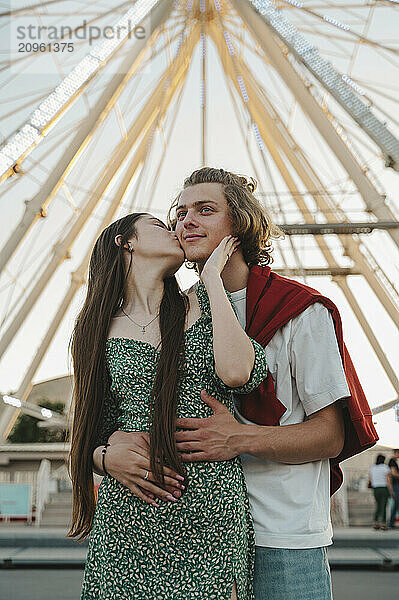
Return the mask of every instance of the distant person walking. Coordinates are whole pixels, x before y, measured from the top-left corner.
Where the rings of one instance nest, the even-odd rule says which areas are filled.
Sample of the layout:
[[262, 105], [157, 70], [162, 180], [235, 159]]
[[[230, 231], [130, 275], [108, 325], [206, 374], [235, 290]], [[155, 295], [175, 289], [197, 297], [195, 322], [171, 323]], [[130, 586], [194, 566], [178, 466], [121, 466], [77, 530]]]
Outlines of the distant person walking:
[[395, 528], [396, 513], [398, 512], [399, 508], [399, 467], [398, 463], [399, 455], [399, 449], [393, 449], [393, 455], [389, 461], [388, 466], [389, 466], [392, 479], [393, 489], [393, 503], [390, 516], [389, 528]]
[[372, 487], [376, 504], [373, 527], [375, 529], [387, 530], [386, 519], [386, 508], [389, 495], [394, 496], [392, 484], [392, 479], [390, 467], [385, 464], [385, 455], [379, 454], [376, 459], [376, 463], [369, 468], [369, 478], [371, 486]]

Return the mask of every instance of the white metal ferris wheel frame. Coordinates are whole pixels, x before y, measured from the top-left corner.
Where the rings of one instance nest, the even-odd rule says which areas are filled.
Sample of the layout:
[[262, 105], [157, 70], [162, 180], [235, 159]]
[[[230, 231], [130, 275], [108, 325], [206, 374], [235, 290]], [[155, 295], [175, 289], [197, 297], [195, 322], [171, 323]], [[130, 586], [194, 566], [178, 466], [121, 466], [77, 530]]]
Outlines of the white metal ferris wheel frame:
[[[163, 119], [176, 91], [184, 86], [191, 57], [197, 42], [202, 44], [202, 89], [203, 161], [205, 160], [206, 108], [205, 40], [207, 34], [215, 42], [228, 83], [241, 97], [258, 134], [266, 146], [307, 223], [314, 223], [283, 160], [284, 154], [307, 190], [324, 190], [323, 194], [314, 195], [314, 200], [328, 223], [332, 216], [340, 222], [345, 216], [334, 203], [304, 155], [300, 150], [277, 113], [261, 94], [261, 87], [226, 37], [222, 11], [218, 0], [213, 0], [217, 17], [214, 23], [208, 23], [202, 18], [187, 32], [183, 32], [175, 59], [166, 71], [148, 103], [143, 109], [99, 178], [97, 186], [72, 227], [54, 248], [52, 258], [31, 292], [0, 340], [0, 358], [6, 350], [59, 265], [70, 256], [70, 248], [92, 212], [103, 196], [136, 141], [141, 138], [121, 184], [98, 229], [98, 235], [112, 220], [134, 175], [145, 160], [146, 150], [154, 128]], [[389, 166], [399, 170], [399, 143], [335, 70], [267, 0], [229, 0], [265, 54], [315, 125], [358, 188], [367, 208], [382, 220], [395, 221], [395, 216], [323, 111], [282, 48], [281, 44], [315, 76], [382, 151]], [[4, 177], [12, 176], [24, 159], [57, 122], [100, 70], [127, 39], [128, 29], [125, 38], [119, 43], [104, 42], [93, 49], [34, 111], [30, 119], [0, 150], [0, 166]], [[46, 216], [46, 206], [54, 197], [76, 159], [89, 142], [98, 126], [108, 115], [128, 80], [138, 71], [145, 52], [136, 46], [126, 59], [122, 71], [126, 75], [116, 75], [107, 86], [85, 124], [79, 131], [37, 195], [26, 204], [25, 214], [0, 253], [0, 269], [6, 265], [36, 220]], [[79, 267], [71, 276], [71, 285], [15, 395], [22, 400], [26, 400], [32, 387], [32, 381], [59, 326], [78, 289], [84, 284], [90, 254], [88, 250]], [[347, 254], [352, 258], [356, 272], [361, 273], [378, 296], [393, 321], [398, 324], [398, 312], [386, 281], [362, 251], [358, 239], [342, 234], [340, 239]], [[139, 0], [118, 22], [136, 26], [151, 12], [151, 45], [155, 42], [161, 28], [179, 3], [171, 0]], [[344, 275], [337, 274], [332, 277], [343, 292], [395, 390], [399, 395], [399, 385], [396, 375], [349, 286]], [[9, 433], [20, 410], [7, 406], [8, 413], [0, 416], [0, 437]], [[339, 273], [339, 266], [327, 246], [318, 244], [331, 272]], [[390, 230], [390, 234], [397, 245], [399, 241], [399, 230]], [[200, 12], [204, 14], [205, 0], [200, 0]], [[189, 0], [187, 14], [191, 11], [193, 3]]]

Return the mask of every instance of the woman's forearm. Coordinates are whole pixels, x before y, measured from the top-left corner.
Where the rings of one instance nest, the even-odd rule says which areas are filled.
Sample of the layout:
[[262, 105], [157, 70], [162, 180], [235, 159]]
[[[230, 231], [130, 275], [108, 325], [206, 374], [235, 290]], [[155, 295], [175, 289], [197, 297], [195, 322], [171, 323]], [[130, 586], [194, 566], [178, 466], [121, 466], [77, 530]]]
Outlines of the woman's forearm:
[[101, 467], [102, 463], [102, 450], [103, 446], [99, 446], [94, 449], [93, 454], [93, 471], [98, 475], [104, 476], [105, 474]]
[[255, 352], [252, 344], [238, 320], [226, 294], [220, 274], [215, 271], [207, 274], [203, 281], [209, 297], [213, 324], [213, 346], [216, 372], [226, 385], [233, 387], [244, 385], [249, 379], [255, 362]]

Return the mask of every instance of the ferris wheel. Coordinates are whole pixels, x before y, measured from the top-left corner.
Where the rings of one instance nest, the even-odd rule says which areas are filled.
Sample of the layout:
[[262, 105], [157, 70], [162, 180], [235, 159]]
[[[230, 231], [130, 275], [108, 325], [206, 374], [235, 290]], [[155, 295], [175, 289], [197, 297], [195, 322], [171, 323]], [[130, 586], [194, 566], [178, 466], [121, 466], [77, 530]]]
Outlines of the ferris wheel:
[[394, 0], [353, 0], [348, 2], [319, 0], [153, 0], [84, 2], [80, 0], [50, 0], [41, 2], [13, 2], [9, 10], [0, 7], [0, 28], [8, 40], [0, 61], [0, 135], [0, 198], [3, 220], [0, 254], [0, 361], [19, 360], [20, 379], [7, 404], [0, 405], [0, 439], [6, 439], [21, 410], [33, 410], [28, 401], [34, 379], [60, 329], [69, 327], [77, 300], [84, 287], [92, 246], [103, 229], [120, 215], [143, 210], [165, 217], [172, 198], [164, 190], [178, 190], [185, 176], [199, 166], [218, 163], [226, 168], [239, 162], [257, 179], [259, 196], [275, 221], [286, 231], [286, 239], [276, 244], [274, 270], [317, 287], [312, 278], [322, 277], [339, 292], [354, 315], [393, 395], [378, 400], [386, 408], [396, 405], [399, 385], [394, 366], [379, 335], [379, 321], [373, 324], [363, 299], [368, 293], [395, 333], [399, 325], [397, 248], [399, 240], [396, 173], [399, 169], [398, 113], [399, 83], [399, 2]]

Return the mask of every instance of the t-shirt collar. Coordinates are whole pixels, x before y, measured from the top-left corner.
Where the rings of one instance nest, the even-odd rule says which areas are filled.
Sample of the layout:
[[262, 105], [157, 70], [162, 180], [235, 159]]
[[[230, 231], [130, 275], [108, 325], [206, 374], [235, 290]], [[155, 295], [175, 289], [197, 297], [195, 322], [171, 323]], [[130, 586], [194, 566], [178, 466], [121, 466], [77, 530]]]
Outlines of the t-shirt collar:
[[234, 301], [241, 300], [245, 298], [246, 298], [246, 287], [244, 287], [244, 288], [230, 293], [231, 296]]

